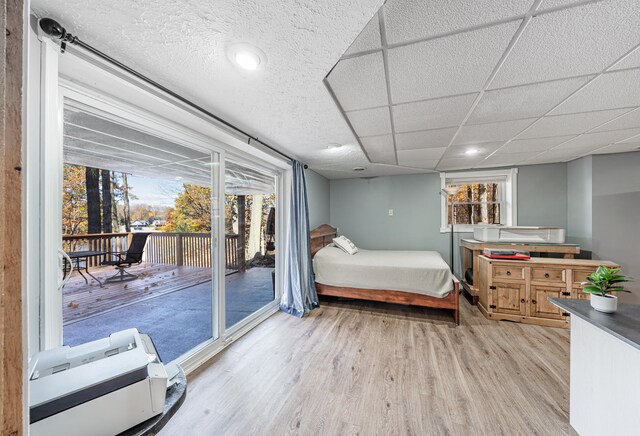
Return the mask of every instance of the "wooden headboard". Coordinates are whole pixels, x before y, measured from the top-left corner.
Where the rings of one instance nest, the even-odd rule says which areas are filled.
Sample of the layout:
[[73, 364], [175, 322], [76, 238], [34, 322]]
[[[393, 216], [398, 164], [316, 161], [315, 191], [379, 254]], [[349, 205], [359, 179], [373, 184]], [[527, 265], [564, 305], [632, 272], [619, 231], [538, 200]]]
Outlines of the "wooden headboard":
[[310, 239], [311, 255], [312, 257], [322, 248], [332, 243], [333, 238], [337, 237], [337, 229], [327, 224], [323, 224], [310, 231]]

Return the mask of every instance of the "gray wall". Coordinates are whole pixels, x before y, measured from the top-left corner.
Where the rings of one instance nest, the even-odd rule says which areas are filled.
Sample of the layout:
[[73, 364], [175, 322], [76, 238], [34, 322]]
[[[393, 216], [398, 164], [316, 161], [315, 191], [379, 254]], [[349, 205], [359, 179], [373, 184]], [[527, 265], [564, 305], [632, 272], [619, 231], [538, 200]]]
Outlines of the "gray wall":
[[554, 226], [566, 229], [568, 221], [567, 214], [567, 166], [565, 163], [534, 165], [518, 167], [518, 225], [527, 226]]
[[[330, 223], [339, 228], [339, 232], [350, 238], [357, 246], [367, 249], [411, 249], [439, 251], [445, 260], [449, 261], [450, 234], [440, 234], [440, 174], [431, 174], [381, 177], [370, 179], [330, 180]], [[518, 175], [518, 225], [547, 225], [567, 227], [567, 182], [566, 163], [520, 167]], [[456, 272], [460, 273], [461, 258], [457, 248], [459, 239], [471, 235], [458, 233], [455, 237]], [[394, 216], [387, 215], [389, 208], [394, 210]]]
[[623, 294], [619, 297], [625, 302], [640, 303], [640, 152], [629, 153], [605, 155], [598, 155], [593, 157], [593, 168], [592, 227], [593, 231], [592, 250], [595, 258], [614, 261], [622, 266], [624, 274], [636, 279], [626, 286], [633, 294]]
[[568, 222], [568, 241], [580, 244], [582, 249], [592, 251], [592, 188], [593, 184], [592, 177], [592, 156], [586, 157], [572, 161], [567, 164], [568, 208], [567, 214]]
[[311, 230], [321, 224], [329, 223], [330, 219], [330, 204], [329, 197], [330, 193], [329, 180], [311, 170], [306, 170], [305, 172], [307, 183], [307, 190], [309, 205], [309, 212], [310, 224]]

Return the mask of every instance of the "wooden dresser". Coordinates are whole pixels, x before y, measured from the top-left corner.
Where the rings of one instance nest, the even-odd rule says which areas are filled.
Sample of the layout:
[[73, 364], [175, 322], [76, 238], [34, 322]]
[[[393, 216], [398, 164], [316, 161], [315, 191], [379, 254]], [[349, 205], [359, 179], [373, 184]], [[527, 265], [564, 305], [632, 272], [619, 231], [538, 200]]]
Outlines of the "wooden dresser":
[[478, 278], [475, 278], [474, 283], [467, 283], [463, 276], [469, 267], [474, 271], [474, 275], [477, 276], [479, 271], [478, 258], [482, 253], [485, 248], [502, 249], [511, 249], [522, 250], [534, 253], [540, 253], [540, 256], [546, 258], [550, 253], [559, 254], [563, 254], [564, 258], [572, 259], [581, 252], [580, 245], [576, 244], [565, 243], [561, 244], [543, 243], [522, 243], [500, 242], [485, 242], [472, 239], [462, 239], [460, 242], [463, 252], [463, 269], [462, 273], [463, 277], [462, 283], [465, 294], [472, 304], [476, 305], [479, 298], [479, 289]]
[[527, 261], [504, 260], [490, 259], [484, 256], [478, 256], [478, 266], [477, 279], [479, 291], [478, 308], [488, 319], [505, 320], [559, 327], [568, 327], [568, 315], [549, 301], [547, 297], [588, 299], [589, 295], [582, 292], [580, 283], [600, 265], [615, 267], [615, 263], [599, 260], [586, 260], [543, 258], [533, 258]]

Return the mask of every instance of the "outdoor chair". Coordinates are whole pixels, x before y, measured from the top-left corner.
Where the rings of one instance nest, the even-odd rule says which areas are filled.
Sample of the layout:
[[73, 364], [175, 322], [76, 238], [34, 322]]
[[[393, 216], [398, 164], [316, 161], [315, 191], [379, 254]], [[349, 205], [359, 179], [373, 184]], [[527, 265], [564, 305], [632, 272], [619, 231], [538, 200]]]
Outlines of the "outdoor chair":
[[114, 252], [111, 253], [112, 260], [101, 262], [101, 265], [107, 265], [114, 266], [118, 271], [116, 274], [106, 279], [104, 283], [119, 282], [124, 282], [134, 280], [139, 277], [125, 270], [133, 265], [141, 263], [146, 241], [150, 233], [133, 233], [130, 246], [126, 253]]

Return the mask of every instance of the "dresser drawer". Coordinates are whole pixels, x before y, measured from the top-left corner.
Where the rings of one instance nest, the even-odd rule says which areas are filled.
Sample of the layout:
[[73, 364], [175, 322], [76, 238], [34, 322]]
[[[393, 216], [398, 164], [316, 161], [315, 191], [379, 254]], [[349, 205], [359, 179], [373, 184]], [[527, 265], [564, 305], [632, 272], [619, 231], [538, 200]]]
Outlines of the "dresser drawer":
[[574, 269], [573, 272], [573, 279], [574, 285], [575, 287], [579, 287], [581, 283], [586, 281], [588, 276], [596, 270], [578, 270]]
[[574, 289], [575, 297], [576, 298], [582, 300], [590, 300], [590, 294], [583, 292], [581, 288], [576, 288], [578, 289]]
[[531, 268], [531, 280], [533, 281], [550, 282], [561, 283], [565, 282], [566, 278], [566, 271], [563, 269], [539, 268]]
[[522, 267], [507, 266], [501, 265], [493, 265], [493, 278], [496, 280], [504, 279], [509, 280], [524, 280], [524, 268]]

